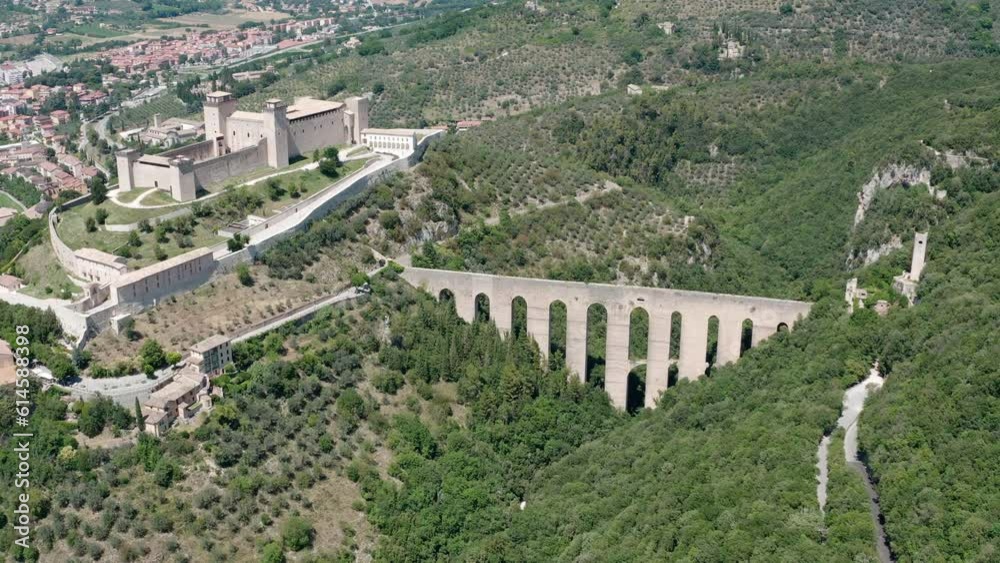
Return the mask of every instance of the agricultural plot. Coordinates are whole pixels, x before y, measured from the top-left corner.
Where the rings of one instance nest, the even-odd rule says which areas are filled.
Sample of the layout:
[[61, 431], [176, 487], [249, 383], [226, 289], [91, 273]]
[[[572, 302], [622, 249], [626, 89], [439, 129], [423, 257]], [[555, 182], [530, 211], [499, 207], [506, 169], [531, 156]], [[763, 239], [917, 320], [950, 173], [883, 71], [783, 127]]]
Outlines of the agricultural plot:
[[[386, 40], [390, 54], [365, 56], [352, 54], [331, 58], [328, 52], [321, 52], [318, 59], [293, 65], [284, 79], [266, 89], [241, 100], [241, 108], [256, 108], [267, 98], [276, 96], [288, 99], [298, 96], [322, 95], [333, 81], [342, 81], [350, 92], [371, 91], [379, 84], [385, 89], [373, 102], [371, 110], [372, 124], [378, 126], [412, 126], [423, 123], [504, 116], [555, 103], [574, 97], [595, 94], [607, 88], [617, 73], [606, 69], [622, 66], [617, 48], [609, 48], [606, 34], [599, 30], [585, 36], [568, 33], [564, 26], [547, 19], [538, 19], [512, 11], [482, 27], [462, 31], [448, 40], [410, 46], [406, 35]], [[569, 18], [569, 22], [587, 26], [591, 16], [584, 14]]]
[[169, 118], [183, 116], [188, 113], [184, 103], [171, 93], [169, 92], [160, 97], [134, 108], [123, 109], [118, 116], [112, 118], [111, 125], [118, 131], [135, 127], [152, 125], [154, 115], [158, 113], [163, 121]]
[[192, 25], [203, 27], [207, 26], [216, 29], [230, 29], [238, 27], [241, 23], [252, 22], [264, 22], [269, 23], [279, 21], [291, 17], [289, 14], [275, 11], [257, 12], [238, 10], [229, 10], [224, 14], [201, 13], [187, 14], [172, 18], [165, 18], [159, 21], [183, 26]]

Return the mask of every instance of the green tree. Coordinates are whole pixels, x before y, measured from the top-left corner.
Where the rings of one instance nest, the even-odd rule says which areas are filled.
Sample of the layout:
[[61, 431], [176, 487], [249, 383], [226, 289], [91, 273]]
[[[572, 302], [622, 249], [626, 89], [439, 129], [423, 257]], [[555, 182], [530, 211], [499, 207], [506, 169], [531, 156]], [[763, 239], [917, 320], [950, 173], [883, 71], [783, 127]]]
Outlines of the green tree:
[[92, 195], [92, 200], [95, 205], [99, 205], [106, 201], [108, 191], [105, 180], [102, 176], [98, 176], [89, 181], [89, 188]]
[[261, 563], [285, 563], [286, 560], [281, 543], [275, 542], [270, 542], [265, 545], [262, 551]]
[[340, 176], [339, 166], [339, 162], [335, 160], [327, 158], [320, 159], [319, 170], [324, 176], [331, 178], [336, 178]]
[[167, 365], [166, 355], [162, 347], [156, 339], [149, 338], [142, 345], [139, 352], [140, 359], [143, 364], [151, 366], [155, 369], [163, 368]]
[[142, 412], [141, 406], [137, 396], [134, 402], [135, 423], [140, 432], [144, 432], [145, 428], [145, 418]]
[[305, 518], [298, 516], [290, 516], [283, 525], [282, 530], [282, 539], [285, 547], [293, 551], [300, 551], [311, 546], [315, 536], [315, 530], [312, 524]]

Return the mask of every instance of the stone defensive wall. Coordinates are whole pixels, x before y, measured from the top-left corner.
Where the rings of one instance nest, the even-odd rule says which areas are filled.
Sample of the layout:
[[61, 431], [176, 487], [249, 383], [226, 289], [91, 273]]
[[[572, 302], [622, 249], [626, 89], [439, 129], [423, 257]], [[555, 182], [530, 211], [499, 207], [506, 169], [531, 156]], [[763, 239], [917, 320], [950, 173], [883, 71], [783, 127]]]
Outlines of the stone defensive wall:
[[267, 165], [267, 140], [262, 140], [255, 146], [249, 147], [216, 157], [207, 156], [204, 160], [198, 158], [193, 165], [193, 173], [196, 186], [207, 186], [233, 178]]
[[73, 250], [71, 249], [59, 238], [56, 226], [59, 220], [58, 215], [60, 211], [74, 208], [85, 204], [91, 200], [92, 196], [88, 194], [64, 204], [61, 210], [59, 206], [53, 206], [48, 215], [48, 229], [52, 246], [58, 261], [62, 267], [74, 277], [81, 279], [86, 278], [81, 273]]
[[[566, 306], [566, 366], [582, 381], [586, 375], [587, 312], [591, 305], [602, 305], [607, 311], [607, 347], [605, 361], [605, 389], [616, 407], [626, 408], [629, 372], [636, 365], [629, 358], [630, 319], [633, 309], [644, 309], [649, 319], [644, 405], [651, 409], [668, 385], [671, 367], [676, 365], [678, 378], [695, 380], [707, 370], [709, 323], [713, 317], [718, 320], [717, 365], [724, 365], [738, 360], [742, 352], [744, 321], [752, 322], [751, 346], [755, 346], [779, 330], [789, 330], [810, 312], [812, 303], [767, 298], [666, 289], [556, 281], [428, 269], [410, 267], [401, 276], [412, 285], [426, 290], [439, 299], [451, 293], [458, 315], [469, 323], [474, 319], [477, 299], [483, 296], [488, 299], [489, 317], [504, 334], [512, 328], [513, 300], [523, 298], [527, 306], [527, 331], [545, 355], [549, 353], [550, 307], [558, 301]], [[681, 331], [676, 358], [671, 358], [671, 326], [676, 314], [680, 315]]]
[[228, 251], [226, 244], [221, 244], [213, 247], [221, 271], [228, 271], [241, 263], [249, 262], [277, 243], [306, 229], [310, 223], [327, 215], [342, 204], [363, 193], [365, 189], [394, 174], [406, 171], [419, 163], [428, 146], [440, 137], [441, 131], [429, 132], [417, 146], [415, 151], [404, 158], [370, 164], [342, 180], [343, 183], [334, 190], [322, 190], [258, 224], [240, 233], [251, 238], [249, 245], [242, 250], [234, 253]]
[[157, 155], [166, 158], [172, 158], [185, 157], [194, 160], [205, 160], [213, 157], [216, 143], [214, 139], [211, 139], [163, 151]]

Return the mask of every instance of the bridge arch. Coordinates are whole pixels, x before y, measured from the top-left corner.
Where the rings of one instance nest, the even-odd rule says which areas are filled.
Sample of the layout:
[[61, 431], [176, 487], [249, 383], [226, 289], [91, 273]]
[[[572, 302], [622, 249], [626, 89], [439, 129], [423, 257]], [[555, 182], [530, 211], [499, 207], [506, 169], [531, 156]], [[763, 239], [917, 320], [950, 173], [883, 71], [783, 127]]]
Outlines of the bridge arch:
[[741, 327], [740, 354], [741, 358], [752, 346], [753, 338], [753, 321], [748, 318], [743, 320]]
[[672, 311], [670, 319], [669, 359], [673, 360], [680, 360], [681, 341], [683, 321], [683, 316], [681, 312], [677, 311]]
[[549, 312], [549, 332], [550, 336], [549, 355], [549, 360], [548, 365], [550, 370], [557, 370], [567, 365], [568, 320], [567, 313], [567, 306], [562, 300], [556, 299], [550, 302], [548, 306]]
[[647, 364], [640, 364], [632, 367], [629, 371], [627, 376], [625, 394], [625, 408], [628, 413], [635, 413], [646, 406], [647, 382]]
[[608, 312], [603, 303], [592, 303], [587, 307], [586, 326], [586, 371], [583, 379], [588, 384], [603, 388], [605, 383], [608, 317]]
[[719, 362], [719, 352], [721, 325], [719, 317], [715, 315], [711, 315], [707, 321], [706, 344], [705, 364], [706, 362], [705, 374], [710, 376], [714, 366]]
[[629, 316], [629, 360], [633, 362], [644, 362], [647, 358], [649, 347], [649, 335], [650, 317], [645, 308], [640, 305], [631, 309]]
[[455, 300], [454, 293], [450, 290], [446, 288], [441, 290], [438, 294], [438, 300], [442, 302], [450, 301], [453, 305]]
[[511, 335], [518, 336], [525, 334], [527, 330], [527, 303], [524, 297], [516, 296], [511, 301], [511, 315], [510, 319], [511, 327]]
[[478, 322], [487, 322], [491, 319], [490, 304], [490, 297], [485, 293], [479, 293], [475, 295], [474, 308], [474, 320]]

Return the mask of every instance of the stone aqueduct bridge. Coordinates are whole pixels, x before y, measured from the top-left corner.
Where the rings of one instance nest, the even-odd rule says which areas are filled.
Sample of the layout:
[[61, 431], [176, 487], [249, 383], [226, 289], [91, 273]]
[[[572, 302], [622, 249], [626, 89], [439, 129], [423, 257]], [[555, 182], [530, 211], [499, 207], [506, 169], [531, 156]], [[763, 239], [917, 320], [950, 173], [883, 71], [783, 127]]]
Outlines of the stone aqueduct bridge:
[[[587, 311], [594, 303], [604, 306], [607, 312], [607, 347], [605, 361], [605, 389], [616, 407], [626, 408], [628, 374], [634, 365], [629, 356], [630, 319], [633, 309], [644, 309], [649, 318], [645, 405], [651, 409], [662, 391], [667, 388], [670, 368], [676, 363], [678, 378], [696, 379], [706, 372], [707, 364], [709, 320], [713, 316], [718, 319], [717, 365], [724, 365], [740, 358], [744, 320], [752, 321], [752, 346], [756, 345], [782, 328], [790, 328], [810, 311], [812, 304], [796, 301], [679, 290], [556, 281], [407, 267], [401, 275], [406, 281], [431, 293], [439, 299], [446, 290], [453, 295], [457, 314], [469, 323], [474, 319], [477, 299], [481, 294], [488, 298], [491, 319], [504, 334], [512, 328], [513, 301], [520, 296], [527, 304], [527, 332], [537, 343], [543, 354], [549, 352], [550, 306], [558, 301], [566, 305], [566, 366], [582, 380], [586, 372]], [[681, 315], [679, 358], [670, 359], [672, 317], [676, 312]]]

